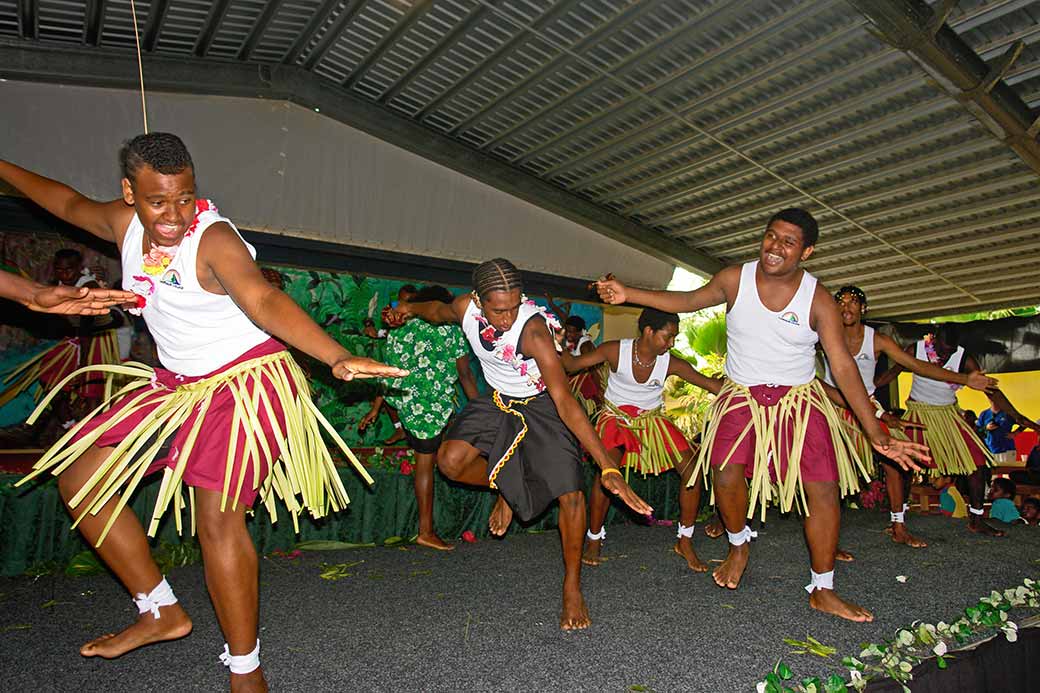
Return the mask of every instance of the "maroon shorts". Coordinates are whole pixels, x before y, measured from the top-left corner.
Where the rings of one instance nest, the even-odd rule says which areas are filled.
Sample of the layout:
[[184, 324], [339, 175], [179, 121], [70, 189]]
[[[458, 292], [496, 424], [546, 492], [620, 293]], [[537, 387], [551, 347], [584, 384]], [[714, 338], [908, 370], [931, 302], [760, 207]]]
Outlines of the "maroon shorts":
[[[230, 389], [221, 386], [213, 395], [186, 465], [182, 480], [189, 486], [221, 492], [223, 488], [235, 403]], [[183, 376], [162, 368], [155, 368], [154, 391], [138, 403], [139, 407], [134, 413], [102, 434], [94, 444], [99, 447], [114, 447], [131, 434], [142, 421], [149, 418], [161, 402], [162, 397], [178, 387], [214, 376], [246, 361], [286, 350], [281, 343], [272, 338], [260, 344], [213, 372], [200, 376]], [[177, 465], [179, 452], [183, 447], [198, 414], [192, 414], [168, 441], [170, 445], [168, 455], [160, 454], [147, 469], [148, 474]], [[123, 397], [107, 412], [90, 421], [75, 437], [80, 438], [119, 415], [140, 391], [134, 391]], [[264, 406], [259, 406], [257, 413], [268, 448], [276, 459], [280, 451], [271, 421]], [[285, 415], [270, 378], [264, 377], [261, 381], [268, 396], [277, 426], [284, 433], [286, 429]], [[260, 488], [253, 488], [253, 463], [249, 463], [239, 497], [241, 503], [251, 507]], [[235, 463], [245, 455], [245, 433], [238, 429]], [[259, 473], [261, 486], [274, 460], [263, 459]], [[237, 487], [241, 465], [234, 464], [230, 486], [231, 494]], [[257, 444], [259, 455], [264, 456], [263, 447]], [[255, 383], [247, 390], [252, 394]], [[287, 374], [283, 363], [279, 367]]]
[[[754, 473], [755, 432], [753, 426], [738, 445], [737, 440], [751, 421], [751, 411], [749, 407], [741, 406], [724, 414], [713, 442], [709, 461], [712, 466], [721, 466], [732, 449], [727, 464], [744, 465], [745, 477], [750, 479]], [[837, 461], [829, 427], [823, 414], [814, 407], [809, 416], [800, 462], [801, 478], [803, 482], [838, 482]], [[757, 385], [749, 388], [751, 395], [758, 404], [767, 407], [774, 406], [792, 387], [786, 386]], [[783, 451], [779, 461], [782, 473], [785, 477], [788, 463], [787, 455], [791, 442], [793, 422], [786, 422], [778, 432], [776, 449]], [[744, 395], [736, 394], [727, 409], [737, 406], [743, 401]], [[771, 464], [771, 478], [775, 483], [775, 469]]]

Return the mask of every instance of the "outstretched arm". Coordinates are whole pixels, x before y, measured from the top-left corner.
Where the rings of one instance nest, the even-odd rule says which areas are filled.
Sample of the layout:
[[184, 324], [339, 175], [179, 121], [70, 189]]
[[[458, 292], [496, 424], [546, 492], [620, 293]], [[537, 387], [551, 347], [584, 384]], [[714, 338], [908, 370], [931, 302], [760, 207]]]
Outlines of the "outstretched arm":
[[560, 352], [560, 358], [567, 373], [572, 373], [592, 367], [604, 362], [611, 363], [613, 369], [616, 371], [618, 345], [617, 341], [612, 340], [592, 349], [587, 352], [575, 357], [566, 351]]
[[[894, 362], [886, 372], [875, 378], [875, 388], [880, 389], [889, 385], [898, 375], [906, 370], [900, 363]], [[910, 344], [902, 352], [914, 359], [914, 344]]]
[[432, 324], [461, 323], [467, 307], [471, 299], [470, 295], [464, 294], [455, 298], [451, 304], [446, 304], [440, 301], [414, 302], [402, 301], [388, 313], [391, 321], [396, 324], [401, 324], [408, 319], [417, 318]]
[[845, 342], [840, 315], [837, 305], [822, 284], [817, 284], [812, 307], [812, 317], [836, 384], [869, 438], [874, 448], [897, 463], [905, 470], [919, 470], [914, 460], [927, 460], [927, 455], [924, 446], [902, 441], [896, 441], [883, 432], [875, 416], [875, 412], [855, 364]]
[[37, 174], [5, 161], [0, 161], [0, 179], [16, 188], [34, 202], [62, 220], [83, 229], [104, 240], [119, 244], [134, 212], [133, 208], [122, 199], [103, 202], [91, 200], [69, 186]]
[[135, 301], [134, 293], [119, 290], [103, 289], [78, 288], [67, 286], [47, 286], [29, 279], [7, 272], [0, 271], [0, 296], [20, 303], [33, 311], [69, 315], [107, 315], [109, 307]]
[[725, 268], [717, 274], [704, 286], [696, 290], [685, 292], [643, 290], [626, 286], [616, 279], [610, 278], [598, 281], [594, 283], [601, 300], [609, 304], [619, 304], [628, 302], [653, 308], [666, 312], [677, 313], [695, 312], [704, 308], [725, 303], [735, 298], [739, 284], [741, 268], [737, 266]]
[[328, 365], [336, 378], [349, 380], [359, 377], [399, 377], [407, 375], [408, 371], [382, 364], [369, 358], [354, 356], [322, 330], [290, 297], [267, 282], [243, 242], [227, 223], [220, 222], [207, 228], [200, 244], [199, 252], [200, 260], [211, 275], [251, 320], [266, 332]]
[[[523, 352], [536, 360], [543, 380], [563, 422], [593, 458], [602, 470], [617, 469], [591, 424], [587, 416], [570, 391], [569, 384], [555, 349], [555, 341], [542, 320], [529, 320], [521, 335]], [[619, 473], [601, 474], [601, 484], [628, 505], [632, 510], [642, 515], [651, 514], [652, 508], [634, 493]]]
[[993, 402], [997, 404], [998, 408], [1012, 418], [1016, 424], [1023, 428], [1029, 428], [1040, 431], [1040, 425], [1020, 413], [1008, 399], [1000, 389], [994, 389], [988, 392]]
[[973, 362], [976, 367], [967, 373], [960, 373], [951, 371], [929, 362], [920, 360], [901, 349], [893, 339], [887, 335], [875, 334], [875, 347], [884, 353], [897, 365], [916, 374], [935, 380], [967, 386], [980, 391], [990, 391], [997, 387], [999, 383], [996, 379], [985, 375], [982, 371], [977, 368], [978, 364]]
[[698, 387], [717, 395], [722, 387], [723, 379], [716, 377], [708, 377], [693, 368], [691, 364], [683, 359], [672, 355], [669, 366], [668, 375], [675, 375]]

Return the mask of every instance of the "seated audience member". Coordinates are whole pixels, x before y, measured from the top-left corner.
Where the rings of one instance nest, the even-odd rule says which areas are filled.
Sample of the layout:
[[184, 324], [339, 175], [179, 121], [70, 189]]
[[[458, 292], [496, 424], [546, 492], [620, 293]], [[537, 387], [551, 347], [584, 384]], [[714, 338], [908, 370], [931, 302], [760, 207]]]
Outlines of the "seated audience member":
[[1031, 497], [1024, 500], [1021, 511], [1021, 518], [1023, 523], [1029, 525], [1040, 525], [1040, 498]]
[[997, 478], [992, 481], [990, 492], [991, 507], [990, 512], [991, 518], [1007, 523], [1015, 522], [1021, 518], [1018, 508], [1014, 505], [1015, 485], [1010, 479], [1002, 478]]
[[953, 518], [962, 519], [967, 517], [967, 506], [961, 493], [950, 476], [940, 476], [932, 479], [930, 483], [936, 490], [941, 490], [940, 499], [940, 510], [942, 514]]

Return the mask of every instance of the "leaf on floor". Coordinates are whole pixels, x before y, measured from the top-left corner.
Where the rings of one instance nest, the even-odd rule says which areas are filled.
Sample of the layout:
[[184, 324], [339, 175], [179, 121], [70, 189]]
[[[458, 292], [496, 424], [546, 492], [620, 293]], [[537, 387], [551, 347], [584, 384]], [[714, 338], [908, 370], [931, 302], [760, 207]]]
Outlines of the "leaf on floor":
[[304, 551], [322, 551], [341, 550], [361, 548], [372, 548], [376, 546], [374, 543], [357, 543], [328, 540], [312, 540], [296, 543], [295, 548]]
[[322, 563], [320, 566], [322, 570], [319, 576], [323, 579], [333, 581], [353, 576], [349, 569], [365, 562], [362, 560], [336, 564], [330, 564]]

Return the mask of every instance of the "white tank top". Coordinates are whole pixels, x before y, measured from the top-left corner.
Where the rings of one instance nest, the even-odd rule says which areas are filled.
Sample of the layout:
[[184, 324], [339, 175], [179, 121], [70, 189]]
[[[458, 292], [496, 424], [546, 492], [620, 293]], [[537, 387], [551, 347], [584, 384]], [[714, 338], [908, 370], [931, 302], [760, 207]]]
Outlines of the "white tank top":
[[[909, 398], [920, 403], [935, 405], [948, 405], [957, 403], [956, 393], [961, 385], [930, 379], [913, 373]], [[959, 373], [962, 359], [965, 352], [963, 347], [959, 347], [941, 367], [955, 373]], [[923, 340], [917, 340], [915, 356], [918, 360], [929, 361]]]
[[[862, 342], [858, 352], [852, 356], [867, 392], [871, 397], [875, 391], [874, 378], [876, 371], [876, 361], [874, 343], [874, 328], [865, 325]], [[824, 381], [830, 385], [837, 387], [826, 356], [824, 356], [824, 364], [825, 370]]]
[[[518, 347], [523, 328], [531, 318], [545, 319], [548, 330], [548, 318], [533, 302], [525, 301], [520, 306], [517, 318], [510, 329], [495, 341], [492, 330], [479, 309], [471, 299], [464, 315], [462, 329], [481, 364], [485, 379], [492, 388], [509, 397], [524, 398], [539, 394], [546, 389], [538, 367], [533, 358], [525, 358]], [[489, 330], [489, 339], [481, 339], [481, 330]]]
[[587, 334], [583, 334], [579, 339], [574, 348], [569, 352], [573, 356], [580, 356], [582, 352], [581, 353], [581, 348], [583, 344], [588, 343], [593, 344], [593, 347], [596, 347], [593, 341]]
[[[269, 336], [255, 325], [235, 303], [230, 296], [211, 293], [199, 284], [196, 271], [197, 252], [204, 232], [213, 223], [225, 221], [238, 233], [237, 229], [210, 204], [211, 208], [197, 213], [197, 226], [186, 234], [168, 267], [156, 275], [144, 272], [142, 258], [143, 226], [135, 213], [124, 238], [121, 254], [124, 289], [145, 297], [146, 303], [140, 312], [156, 344], [159, 360], [167, 370], [188, 376], [198, 376], [210, 373], [267, 340]], [[243, 241], [251, 256], [255, 259], [256, 249]]]
[[605, 397], [610, 402], [616, 406], [631, 405], [643, 410], [658, 409], [663, 403], [663, 391], [672, 354], [666, 353], [657, 357], [650, 375], [645, 383], [638, 382], [634, 377], [632, 363], [632, 352], [635, 339], [625, 339], [619, 341], [618, 370], [609, 372]]
[[816, 376], [815, 351], [818, 335], [809, 326], [810, 312], [817, 281], [815, 277], [804, 270], [799, 287], [787, 306], [778, 313], [767, 309], [760, 300], [755, 278], [758, 260], [742, 265], [737, 297], [726, 318], [727, 344], [726, 374], [732, 381], [745, 386], [764, 385], [802, 385], [812, 381]]

